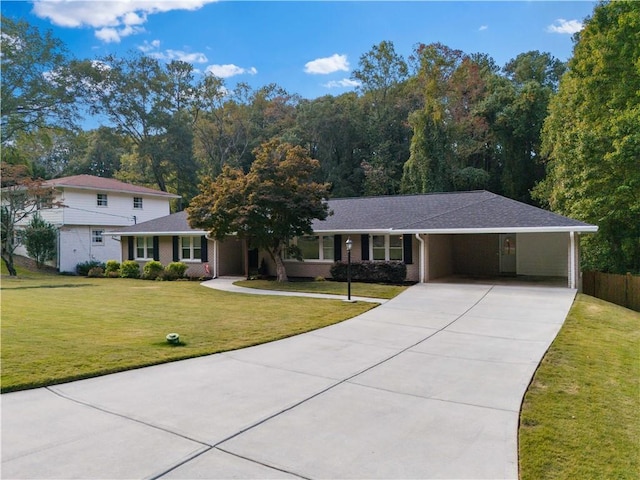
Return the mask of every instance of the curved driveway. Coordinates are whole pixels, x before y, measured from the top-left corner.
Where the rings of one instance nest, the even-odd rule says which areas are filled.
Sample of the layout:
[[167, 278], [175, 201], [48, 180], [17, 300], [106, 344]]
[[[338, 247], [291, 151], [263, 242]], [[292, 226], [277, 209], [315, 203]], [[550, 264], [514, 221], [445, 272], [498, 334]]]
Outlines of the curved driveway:
[[411, 287], [396, 298], [354, 319], [295, 337], [250, 348], [45, 388], [2, 395], [2, 478], [440, 478], [517, 478], [517, 428], [520, 403], [537, 365], [561, 327], [576, 293], [565, 288], [456, 284], [424, 284]]

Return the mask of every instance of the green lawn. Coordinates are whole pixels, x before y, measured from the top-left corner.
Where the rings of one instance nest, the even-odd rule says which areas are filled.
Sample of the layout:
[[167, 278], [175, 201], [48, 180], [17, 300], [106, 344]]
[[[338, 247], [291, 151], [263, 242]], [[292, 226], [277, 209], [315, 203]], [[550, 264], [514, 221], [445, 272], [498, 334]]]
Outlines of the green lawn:
[[[197, 282], [158, 282], [122, 279], [94, 279], [33, 273], [20, 270], [18, 278], [2, 277], [1, 290], [2, 321], [1, 330], [2, 363], [1, 386], [3, 392], [52, 384], [154, 364], [235, 349], [275, 340], [332, 324], [357, 315], [371, 308], [375, 304], [362, 303], [350, 304], [342, 301], [291, 297], [252, 296], [222, 292], [200, 286]], [[178, 332], [185, 345], [171, 347], [164, 338], [170, 332]]]
[[522, 409], [519, 437], [520, 478], [524, 480], [559, 479], [640, 479], [640, 314], [585, 295], [578, 296], [561, 331], [543, 360], [526, 395]]
[[[270, 280], [242, 280], [234, 283], [239, 286], [258, 289], [285, 291], [319, 293], [326, 294], [347, 295], [347, 283], [330, 281], [296, 281], [281, 283]], [[375, 284], [354, 282], [351, 284], [352, 296], [356, 296], [385, 299], [390, 299], [396, 296], [407, 288], [406, 286]]]

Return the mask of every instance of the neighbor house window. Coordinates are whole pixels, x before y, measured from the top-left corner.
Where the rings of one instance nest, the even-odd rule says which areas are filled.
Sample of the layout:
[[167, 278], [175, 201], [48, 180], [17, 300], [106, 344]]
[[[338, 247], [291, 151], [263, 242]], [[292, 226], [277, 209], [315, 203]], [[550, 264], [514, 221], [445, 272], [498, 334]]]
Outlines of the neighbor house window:
[[143, 207], [143, 201], [142, 197], [133, 197], [133, 208], [136, 209], [142, 209]]
[[181, 237], [181, 260], [201, 260], [202, 254], [202, 238], [199, 236], [187, 237]]
[[297, 245], [301, 252], [302, 258], [305, 260], [334, 261], [334, 236], [330, 235], [312, 235], [310, 236], [303, 236], [297, 238], [291, 243]]
[[152, 259], [154, 256], [153, 237], [135, 237], [136, 253], [136, 259]]
[[102, 245], [104, 244], [103, 235], [104, 230], [100, 229], [93, 229], [91, 235], [91, 240], [93, 245]]
[[104, 207], [108, 206], [108, 199], [107, 194], [97, 194], [97, 206], [101, 206]]
[[371, 258], [375, 261], [403, 261], [403, 239], [401, 235], [373, 235], [371, 245]]

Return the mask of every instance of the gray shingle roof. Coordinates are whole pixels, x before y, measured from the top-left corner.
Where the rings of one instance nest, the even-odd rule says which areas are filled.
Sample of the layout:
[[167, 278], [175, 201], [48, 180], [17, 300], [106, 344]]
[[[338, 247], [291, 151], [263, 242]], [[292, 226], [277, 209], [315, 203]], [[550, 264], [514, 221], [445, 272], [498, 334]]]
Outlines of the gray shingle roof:
[[207, 233], [201, 230], [192, 229], [188, 224], [186, 211], [176, 213], [130, 226], [121, 228], [107, 233], [116, 233], [125, 235], [160, 234], [174, 235], [185, 234], [203, 234]]
[[[412, 195], [331, 199], [328, 203], [333, 214], [323, 221], [314, 221], [313, 226], [315, 232], [345, 232], [358, 233], [391, 231], [423, 233], [472, 233], [532, 231], [574, 231], [595, 232], [597, 227], [485, 191], [443, 193]], [[186, 211], [120, 229], [116, 233], [127, 234], [204, 234], [204, 231], [191, 229], [188, 225]]]
[[486, 191], [463, 192], [394, 196], [335, 199], [329, 201], [329, 207], [334, 213], [325, 220], [313, 222], [314, 231], [349, 231], [356, 232], [393, 230], [417, 232], [458, 231], [478, 230], [513, 231], [521, 229], [596, 231], [594, 226], [572, 219]]

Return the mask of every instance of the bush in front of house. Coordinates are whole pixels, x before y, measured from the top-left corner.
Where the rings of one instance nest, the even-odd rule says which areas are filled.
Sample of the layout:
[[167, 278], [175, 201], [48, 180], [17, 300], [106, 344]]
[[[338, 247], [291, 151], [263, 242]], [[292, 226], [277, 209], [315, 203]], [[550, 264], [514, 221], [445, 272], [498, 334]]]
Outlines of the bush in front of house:
[[164, 270], [164, 266], [158, 261], [153, 260], [145, 264], [143, 268], [143, 274], [142, 278], [146, 280], [155, 280], [163, 274]]
[[[383, 262], [377, 262], [365, 261], [361, 262], [351, 262], [351, 281], [375, 283], [389, 283], [398, 284], [403, 283], [406, 279], [407, 272], [406, 265], [402, 262], [397, 261]], [[340, 261], [333, 264], [330, 271], [332, 278], [337, 281], [347, 281], [347, 275], [348, 263]]]
[[120, 269], [121, 265], [119, 261], [115, 260], [108, 260], [105, 265], [105, 269], [104, 272], [105, 276], [109, 277], [110, 278], [116, 278], [120, 276]]
[[76, 269], [76, 273], [81, 276], [88, 276], [91, 269], [98, 267], [104, 271], [105, 267], [104, 263], [94, 260], [88, 261], [77, 264]]
[[104, 277], [104, 270], [103, 268], [98, 266], [99, 267], [94, 267], [90, 269], [87, 275], [88, 277], [93, 278], [100, 278]]
[[179, 262], [170, 262], [165, 268], [160, 277], [163, 280], [171, 281], [183, 278], [188, 267], [185, 263]]
[[140, 278], [140, 266], [136, 261], [132, 260], [128, 260], [123, 262], [122, 263], [120, 269], [120, 276], [123, 278]]

